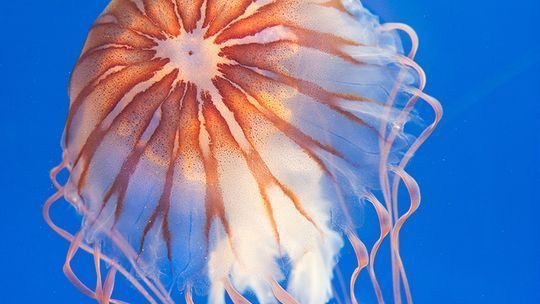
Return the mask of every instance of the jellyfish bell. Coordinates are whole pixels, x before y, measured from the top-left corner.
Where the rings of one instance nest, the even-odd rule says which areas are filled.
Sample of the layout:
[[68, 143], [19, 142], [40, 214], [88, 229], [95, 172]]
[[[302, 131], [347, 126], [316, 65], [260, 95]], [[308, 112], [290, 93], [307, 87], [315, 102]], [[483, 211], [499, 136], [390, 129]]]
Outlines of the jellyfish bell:
[[[226, 0], [112, 0], [93, 26], [69, 83], [70, 107], [63, 140], [63, 162], [50, 173], [58, 192], [45, 203], [44, 216], [53, 229], [71, 242], [63, 270], [73, 284], [84, 293], [101, 303], [122, 303], [113, 297], [115, 277], [119, 272], [150, 303], [175, 303], [183, 292], [186, 302], [193, 303], [192, 292], [206, 296], [209, 303], [224, 303], [227, 295], [234, 303], [247, 303], [246, 294], [254, 294], [259, 303], [326, 303], [337, 295], [356, 304], [355, 282], [360, 272], [366, 267], [379, 303], [385, 301], [373, 267], [377, 251], [386, 240], [390, 245], [394, 300], [401, 303], [402, 293], [412, 300], [399, 249], [399, 230], [421, 201], [417, 184], [404, 170], [412, 155], [429, 136], [440, 119], [441, 109], [436, 100], [424, 94], [425, 76], [413, 59], [418, 41], [412, 30], [404, 25], [382, 24], [357, 1], [347, 0]], [[79, 211], [83, 218], [80, 231], [72, 234], [56, 225], [49, 216], [50, 206], [62, 197]], [[94, 254], [97, 282], [94, 289], [80, 280], [70, 267], [72, 260], [79, 249]], [[436, 110], [435, 121], [416, 137], [406, 133], [406, 123], [417, 118], [415, 106], [423, 99]], [[362, 209], [375, 209], [380, 231], [377, 241], [366, 245], [358, 235], [363, 226]], [[397, 205], [397, 191], [402, 181], [410, 194], [411, 208], [402, 215]], [[412, 37], [413, 51], [404, 56], [397, 30], [403, 30]], [[335, 286], [333, 277], [342, 271], [350, 273], [349, 287]], [[347, 246], [353, 249], [357, 263], [350, 265], [339, 253]], [[57, 182], [55, 175], [65, 168], [70, 174], [65, 186]], [[102, 274], [102, 264], [108, 265], [107, 275]]]

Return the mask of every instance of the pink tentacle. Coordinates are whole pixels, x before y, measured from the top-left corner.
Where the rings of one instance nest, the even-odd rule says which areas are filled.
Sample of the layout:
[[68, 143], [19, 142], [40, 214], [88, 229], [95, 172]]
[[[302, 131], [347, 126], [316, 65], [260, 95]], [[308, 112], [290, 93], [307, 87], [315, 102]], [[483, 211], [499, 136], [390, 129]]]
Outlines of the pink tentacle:
[[70, 246], [67, 253], [65, 262], [63, 267], [63, 271], [66, 276], [71, 283], [81, 292], [85, 295], [96, 300], [97, 298], [96, 294], [88, 287], [83, 283], [73, 271], [71, 267], [71, 262], [78, 251], [80, 247], [82, 240], [83, 234], [80, 232], [75, 235], [75, 236], [71, 242]]
[[384, 31], [391, 31], [398, 30], [402, 31], [408, 35], [410, 40], [411, 40], [411, 49], [408, 55], [411, 59], [415, 57], [418, 50], [419, 43], [419, 39], [417, 34], [414, 30], [413, 28], [406, 24], [400, 23], [386, 23], [381, 25], [381, 29]]
[[224, 279], [223, 282], [226, 291], [228, 295], [234, 304], [252, 304], [251, 302], [247, 300], [244, 296], [237, 291], [232, 284], [229, 279]]
[[[381, 156], [379, 168], [380, 174], [380, 182], [383, 195], [387, 210], [389, 214], [390, 222], [390, 227], [397, 219], [398, 207], [392, 200], [393, 196], [391, 190], [387, 164], [391, 148], [394, 142], [396, 133], [393, 127], [390, 135], [380, 142], [380, 146]], [[417, 36], [413, 29], [404, 24], [390, 23], [381, 25], [381, 31], [387, 31], [402, 30], [409, 35], [411, 42], [411, 50], [408, 58], [400, 57], [398, 59], [403, 65], [412, 65], [420, 71], [420, 67], [416, 65], [412, 59], [414, 58], [418, 49], [419, 41]], [[399, 272], [395, 255], [393, 250], [391, 250], [391, 260], [393, 287], [394, 301], [397, 304], [401, 304], [400, 281]], [[388, 118], [390, 114], [390, 110], [395, 102], [398, 93], [405, 76], [405, 70], [401, 69], [399, 73], [398, 78], [388, 98], [387, 102], [388, 106], [385, 115]], [[381, 125], [380, 130], [381, 134], [386, 135], [388, 124], [386, 119]], [[403, 121], [407, 116], [410, 109], [405, 109], [401, 114], [397, 121]], [[420, 74], [420, 85], [423, 90], [425, 83], [425, 75], [422, 71]], [[393, 236], [391, 235], [391, 244], [394, 244]], [[410, 101], [409, 104], [414, 104], [415, 101]]]
[[371, 192], [366, 195], [367, 200], [371, 202], [375, 209], [377, 214], [380, 226], [380, 235], [378, 239], [373, 246], [370, 253], [369, 260], [369, 272], [375, 292], [377, 297], [378, 303], [384, 303], [384, 300], [381, 289], [376, 277], [375, 268], [375, 261], [377, 253], [382, 243], [388, 234], [391, 229], [391, 221], [390, 216], [388, 212], [381, 203]]
[[299, 302], [297, 301], [285, 290], [283, 288], [276, 280], [272, 279], [270, 281], [272, 288], [273, 293], [275, 297], [280, 303], [285, 304], [299, 304]]
[[107, 304], [109, 304], [114, 289], [115, 281], [116, 274], [117, 272], [115, 268], [111, 268], [109, 271], [104, 284], [104, 290], [102, 296], [102, 303]]
[[355, 289], [356, 281], [362, 269], [366, 267], [368, 263], [369, 259], [369, 255], [365, 246], [361, 240], [352, 232], [349, 232], [347, 235], [350, 242], [354, 250], [357, 260], [358, 265], [351, 276], [350, 283], [350, 297], [353, 304], [358, 304], [358, 302], [355, 293]]
[[[46, 223], [50, 226], [53, 231], [69, 242], [73, 244], [76, 236], [61, 228], [52, 221], [50, 214], [50, 210], [53, 204], [59, 201], [59, 199], [64, 195], [64, 189], [60, 188], [57, 192], [50, 197], [45, 203], [42, 210], [42, 214]], [[100, 255], [101, 259], [106, 263], [120, 272], [145, 298], [150, 304], [157, 304], [157, 303], [141, 284], [122, 266], [106, 255]], [[91, 254], [94, 254], [94, 249], [84, 243], [79, 242], [79, 248]], [[118, 304], [127, 303], [118, 300], [111, 300], [112, 303]]]
[[400, 267], [401, 271], [402, 278], [408, 302], [412, 304], [412, 298], [408, 282], [403, 265], [403, 263], [399, 251], [399, 235], [400, 231], [404, 224], [407, 220], [418, 208], [420, 204], [421, 198], [420, 191], [419, 187], [417, 183], [409, 174], [399, 167], [396, 167], [391, 170], [398, 175], [404, 183], [408, 191], [410, 198], [410, 207], [408, 211], [398, 219], [392, 231], [394, 238], [395, 243], [393, 247], [395, 251], [396, 257]]
[[194, 304], [194, 302], [193, 300], [191, 286], [187, 286], [186, 289], [185, 294], [185, 298], [186, 304]]
[[99, 243], [94, 244], [94, 261], [96, 276], [96, 294], [99, 298], [103, 296], [103, 290], [101, 272], [101, 247]]

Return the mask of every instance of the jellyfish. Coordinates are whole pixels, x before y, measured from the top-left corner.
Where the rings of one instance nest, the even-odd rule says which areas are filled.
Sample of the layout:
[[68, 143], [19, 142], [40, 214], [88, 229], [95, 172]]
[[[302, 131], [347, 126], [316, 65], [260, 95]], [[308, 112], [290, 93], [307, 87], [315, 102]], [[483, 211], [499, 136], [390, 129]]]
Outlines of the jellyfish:
[[[379, 304], [388, 301], [376, 277], [375, 262], [380, 246], [389, 246], [392, 299], [396, 303], [413, 300], [399, 248], [400, 230], [421, 202], [418, 183], [404, 170], [410, 159], [435, 128], [443, 111], [438, 101], [424, 93], [425, 75], [414, 59], [419, 41], [411, 27], [401, 24], [383, 24], [356, 0], [112, 0], [91, 28], [69, 83], [70, 106], [62, 140], [63, 162], [50, 172], [57, 191], [45, 204], [43, 211], [46, 222], [70, 244], [63, 270], [69, 280], [84, 294], [100, 303], [127, 303], [115, 297], [115, 282], [120, 275], [148, 303], [194, 303], [196, 296], [204, 297], [210, 303], [253, 303], [317, 304], [332, 301], [358, 304], [356, 282], [361, 271], [366, 271]], [[82, 216], [79, 231], [73, 233], [57, 225], [52, 219], [51, 206], [60, 200], [68, 203]], [[70, 265], [80, 250], [93, 255], [96, 284], [84, 283]], [[376, 213], [376, 242], [367, 242], [361, 235], [368, 208]], [[399, 187], [405, 185], [410, 205], [406, 213], [398, 207]], [[421, 103], [434, 109], [434, 121], [428, 125], [416, 107]], [[404, 33], [411, 39], [412, 51], [405, 53], [399, 33]], [[355, 263], [343, 258], [345, 248], [352, 248]], [[68, 176], [62, 183], [56, 176], [64, 170]]]

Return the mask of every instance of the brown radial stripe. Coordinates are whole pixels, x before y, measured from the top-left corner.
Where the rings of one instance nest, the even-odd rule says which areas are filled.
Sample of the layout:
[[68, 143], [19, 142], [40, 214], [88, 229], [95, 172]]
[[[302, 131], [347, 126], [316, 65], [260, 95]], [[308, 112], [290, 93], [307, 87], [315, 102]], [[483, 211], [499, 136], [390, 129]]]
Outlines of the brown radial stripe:
[[125, 46], [140, 49], [149, 49], [157, 45], [154, 41], [135, 32], [113, 23], [109, 23], [105, 24], [99, 24], [95, 25], [91, 28], [85, 45], [82, 54], [82, 56], [95, 49], [108, 45]]
[[[147, 144], [141, 144], [140, 141], [142, 136], [150, 124], [153, 117], [158, 108], [165, 100], [168, 97], [172, 83], [178, 74], [176, 69], [147, 90], [137, 95], [133, 100], [114, 120], [112, 124], [106, 133], [112, 133], [117, 135], [126, 131], [130, 132], [128, 136], [129, 140], [128, 144], [131, 149], [131, 151], [123, 163], [121, 168], [113, 183], [105, 194], [102, 204], [100, 212], [105, 208], [113, 194], [117, 194], [115, 210], [115, 224], [121, 215], [125, 197], [131, 176], [135, 171]], [[94, 148], [94, 153], [98, 149]]]
[[262, 7], [252, 15], [234, 22], [218, 35], [216, 39], [216, 43], [220, 44], [228, 40], [254, 35], [259, 32], [267, 28], [280, 25], [293, 25], [284, 15], [288, 12], [294, 12], [297, 7], [296, 7], [300, 1], [294, 0], [277, 0]]
[[298, 27], [293, 27], [289, 26], [290, 30], [295, 34], [297, 40], [291, 42], [309, 48], [316, 49], [321, 51], [338, 57], [353, 64], [361, 64], [361, 62], [351, 56], [342, 49], [347, 46], [359, 46], [360, 44], [350, 40], [330, 34], [319, 32]]
[[[269, 111], [271, 115], [266, 115], [267, 119], [271, 121], [275, 126], [301, 146], [306, 148], [311, 152], [315, 146], [343, 159], [344, 155], [332, 147], [324, 144], [315, 139], [308, 136], [297, 128], [274, 113], [272, 109], [276, 102], [282, 102], [279, 100], [268, 100], [262, 93], [265, 88], [278, 88], [285, 85], [294, 88], [305, 95], [306, 91], [294, 83], [288, 83], [280, 82], [257, 73], [247, 68], [236, 65], [221, 65], [220, 69], [226, 78], [237, 84], [251, 96], [257, 100], [259, 104]], [[327, 98], [322, 98], [323, 104], [329, 101], [330, 93], [320, 93], [318, 97], [325, 96]], [[338, 107], [331, 104], [328, 106], [332, 109]], [[318, 96], [306, 95], [314, 98]]]
[[224, 204], [221, 189], [219, 183], [218, 163], [216, 156], [219, 150], [227, 149], [232, 152], [233, 144], [224, 138], [223, 130], [219, 127], [223, 124], [219, 111], [215, 107], [208, 92], [201, 95], [203, 102], [202, 110], [205, 122], [205, 126], [210, 138], [210, 154], [204, 156], [204, 164], [206, 175], [206, 224], [205, 233], [208, 240], [213, 218], [218, 218], [221, 222], [227, 235], [231, 246], [232, 233], [230, 226], [225, 214]]
[[[267, 190], [270, 184], [276, 184], [293, 203], [296, 209], [302, 216], [317, 228], [317, 224], [305, 210], [294, 193], [289, 189], [277, 178], [273, 175], [257, 150], [256, 141], [262, 139], [252, 132], [255, 123], [254, 119], [260, 119], [264, 120], [265, 118], [248, 100], [245, 94], [231, 85], [228, 81], [221, 78], [217, 78], [214, 82], [223, 98], [225, 104], [233, 114], [252, 148], [248, 153], [242, 153], [250, 169], [258, 184], [260, 193], [264, 200], [266, 210], [279, 243], [279, 236], [271, 205], [267, 196]], [[227, 136], [234, 140], [232, 133], [227, 129]], [[241, 147], [236, 143], [236, 148], [241, 151]], [[284, 133], [288, 136], [291, 135]]]
[[[117, 72], [111, 74], [102, 80], [95, 84], [90, 85], [85, 88], [72, 103], [69, 112], [66, 124], [65, 142], [67, 147], [71, 139], [71, 131], [73, 119], [83, 104], [90, 98], [95, 97], [97, 101], [95, 105], [88, 105], [96, 108], [93, 110], [99, 114], [97, 120], [102, 121], [108, 115], [126, 94], [138, 84], [152, 78], [157, 70], [163, 67], [169, 61], [166, 59], [161, 59], [147, 62], [143, 62], [129, 66]], [[95, 129], [98, 129], [100, 123], [96, 123]], [[79, 151], [79, 158], [83, 154]], [[91, 134], [87, 139], [87, 142], [90, 138]]]
[[179, 135], [178, 144], [180, 148], [179, 157], [182, 156], [186, 163], [190, 158], [190, 156], [195, 155], [202, 161], [203, 159], [199, 141], [200, 127], [200, 122], [198, 116], [197, 88], [193, 84], [189, 83], [182, 104], [180, 119]]
[[[105, 137], [110, 131], [116, 134], [129, 133], [130, 144], [134, 147], [136, 143], [142, 135], [150, 122], [156, 109], [167, 95], [170, 90], [170, 85], [179, 72], [175, 70], [147, 90], [136, 95], [133, 99], [114, 119], [111, 125], [108, 129], [101, 129], [99, 126], [92, 132], [80, 153], [75, 165], [82, 157], [85, 160], [78, 185], [79, 194], [85, 185], [91, 160]], [[137, 162], [139, 157], [134, 157], [133, 154], [140, 154], [139, 149], [134, 149], [124, 164], [107, 197], [104, 201], [104, 204], [115, 190], [116, 192], [116, 184], [121, 183], [123, 179], [126, 179], [126, 184]]]
[[[271, 102], [268, 101], [265, 96], [261, 95], [261, 91], [257, 90], [245, 83], [239, 82], [235, 82], [233, 77], [231, 77], [230, 81], [235, 83], [248, 93], [248, 95], [255, 99], [265, 110], [262, 114], [290, 139], [296, 143], [310, 158], [314, 160], [325, 173], [330, 174], [328, 168], [319, 156], [314, 152], [314, 148], [318, 147], [337, 156], [340, 156], [339, 152], [328, 146], [320, 143], [307, 136], [273, 112]], [[295, 137], [299, 135], [299, 139]], [[256, 81], [251, 82], [256, 84]]]
[[[380, 140], [386, 141], [385, 140], [378, 129], [369, 124], [365, 121], [352, 113], [340, 107], [336, 98], [339, 96], [345, 96], [329, 92], [314, 83], [307, 81], [298, 79], [282, 74], [277, 74], [277, 80], [285, 84], [296, 88], [301, 93], [312, 98], [317, 101], [327, 105], [331, 109], [346, 118], [350, 121], [371, 131], [378, 136]], [[356, 100], [369, 102], [370, 100], [358, 96]]]
[[[351, 121], [374, 131], [380, 136], [379, 132], [374, 128], [352, 113], [341, 108], [338, 102], [338, 97], [346, 97], [346, 95], [340, 95], [336, 93], [329, 92], [312, 82], [295, 78], [288, 75], [285, 68], [279, 67], [277, 63], [283, 60], [282, 55], [287, 53], [286, 48], [279, 50], [274, 50], [272, 55], [266, 56], [263, 54], [268, 51], [263, 49], [267, 46], [279, 44], [283, 46], [284, 41], [280, 41], [267, 44], [250, 44], [233, 46], [224, 48], [222, 51], [227, 57], [234, 60], [243, 65], [255, 67], [276, 73], [276, 80], [296, 89], [301, 93], [310, 97], [317, 101], [327, 105], [329, 108], [342, 115]], [[358, 97], [356, 100], [369, 101], [368, 98]]]
[[207, 0], [206, 14], [203, 27], [208, 27], [205, 37], [206, 38], [213, 36], [228, 25], [232, 21], [240, 17], [254, 0], [238, 0], [234, 1], [228, 0]]
[[152, 154], [161, 159], [167, 159], [167, 164], [161, 164], [167, 168], [164, 186], [159, 201], [145, 227], [140, 241], [139, 250], [139, 255], [142, 251], [147, 234], [156, 223], [158, 218], [161, 218], [162, 232], [166, 244], [169, 262], [172, 260], [171, 235], [168, 223], [168, 219], [172, 189], [174, 181], [173, 178], [175, 160], [177, 152], [175, 150], [175, 141], [179, 125], [180, 115], [180, 102], [184, 94], [185, 88], [185, 84], [180, 84], [162, 105], [162, 117], [158, 126], [148, 143], [145, 151], [152, 150]]
[[[287, 73], [286, 68], [281, 65], [294, 56], [298, 56], [298, 50], [300, 47], [315, 48], [324, 52], [330, 56], [335, 56], [354, 64], [359, 64], [360, 62], [333, 46], [328, 46], [327, 43], [331, 43], [330, 38], [320, 37], [319, 38], [310, 36], [311, 32], [299, 29], [294, 30], [298, 36], [298, 40], [294, 41], [290, 40], [282, 40], [265, 43], [254, 43], [235, 45], [224, 47], [221, 51], [221, 55], [245, 65], [256, 66], [259, 68], [281, 73]], [[316, 39], [327, 39], [323, 41], [316, 41]]]
[[180, 26], [179, 21], [176, 14], [175, 7], [173, 0], [143, 0], [144, 6], [146, 10], [148, 16], [166, 32], [170, 35], [175, 37], [180, 34]]
[[[220, 132], [220, 140], [226, 140], [231, 143], [231, 149], [237, 154], [242, 156], [246, 162], [251, 172], [257, 183], [262, 200], [263, 198], [264, 207], [271, 224], [274, 235], [278, 244], [280, 243], [280, 238], [272, 208], [268, 197], [267, 190], [268, 186], [278, 181], [270, 172], [263, 160], [257, 152], [252, 138], [248, 138], [253, 150], [249, 152], [245, 153], [236, 141], [226, 121], [218, 111], [216, 120], [220, 123], [215, 126]], [[249, 131], [249, 123], [245, 117], [235, 112], [235, 110], [242, 111], [236, 107], [236, 98], [241, 98], [237, 91], [233, 91], [233, 89], [227, 81], [219, 77], [213, 81], [223, 98], [226, 105], [233, 113], [236, 120], [246, 135], [252, 135]]]
[[196, 28], [197, 24], [201, 17], [201, 8], [204, 0], [173, 0], [176, 1], [178, 12], [181, 18], [186, 32], [192, 32]]
[[231, 59], [242, 58], [243, 55], [250, 54], [259, 61], [259, 64], [269, 64], [273, 61], [285, 58], [283, 56], [294, 56], [300, 46], [317, 50], [342, 59], [353, 64], [358, 64], [362, 63], [342, 50], [347, 46], [359, 46], [360, 44], [331, 34], [323, 33], [294, 26], [289, 26], [289, 28], [295, 35], [297, 39], [291, 40], [286, 39], [265, 43], [254, 43], [234, 45], [224, 48], [222, 53]]
[[130, 0], [115, 0], [110, 3], [106, 10], [105, 14], [109, 14], [115, 17], [118, 24], [124, 28], [143, 33], [159, 39], [163, 39], [165, 38], [160, 28], [139, 10], [134, 2]]
[[117, 67], [128, 66], [137, 63], [150, 61], [155, 55], [155, 51], [147, 51], [133, 50], [122, 47], [113, 47], [109, 48], [90, 52], [80, 58], [73, 71], [69, 82], [70, 92], [70, 98], [73, 100], [78, 98], [71, 93], [73, 93], [74, 85], [78, 85], [79, 93], [87, 86], [95, 82], [105, 73], [111, 69]]

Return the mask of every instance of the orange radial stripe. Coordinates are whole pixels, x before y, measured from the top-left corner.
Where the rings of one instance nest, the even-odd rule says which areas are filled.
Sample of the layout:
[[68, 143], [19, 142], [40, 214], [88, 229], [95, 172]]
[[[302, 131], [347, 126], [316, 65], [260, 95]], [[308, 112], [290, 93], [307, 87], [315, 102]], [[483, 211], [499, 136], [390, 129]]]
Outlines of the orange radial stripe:
[[267, 43], [253, 43], [229, 46], [222, 49], [221, 54], [243, 65], [252, 66], [262, 69], [279, 73], [285, 73], [288, 71], [283, 66], [285, 60], [295, 55], [298, 51], [299, 46], [295, 43], [291, 41], [285, 41], [284, 40]]
[[[257, 120], [265, 119], [258, 111], [248, 100], [244, 93], [235, 88], [227, 81], [219, 77], [215, 82], [216, 86], [223, 97], [224, 102], [234, 115], [235, 119], [241, 127], [252, 148], [250, 152], [244, 155], [247, 162], [253, 175], [256, 179], [260, 190], [260, 193], [266, 205], [267, 212], [274, 229], [277, 235], [277, 227], [271, 207], [267, 197], [266, 192], [268, 185], [273, 184], [279, 186], [282, 190], [291, 200], [295, 206], [298, 212], [310, 222], [316, 226], [316, 224], [303, 207], [296, 197], [296, 195], [286, 187], [274, 176], [260, 155], [257, 150], [257, 141], [266, 141], [257, 134], [252, 131], [258, 123]], [[306, 135], [300, 136], [288, 134], [293, 129], [286, 129], [285, 135], [291, 137], [303, 137], [302, 145], [306, 146], [310, 144], [309, 140]], [[230, 130], [227, 129], [227, 136], [234, 140]], [[238, 144], [236, 149], [240, 150]]]
[[279, 243], [279, 235], [277, 225], [267, 193], [268, 186], [273, 183], [277, 183], [277, 179], [272, 175], [269, 169], [257, 151], [255, 143], [255, 136], [251, 131], [253, 127], [253, 123], [252, 118], [255, 118], [255, 112], [250, 108], [246, 98], [242, 93], [236, 90], [225, 80], [221, 78], [217, 78], [214, 82], [224, 99], [226, 106], [233, 112], [235, 119], [242, 129], [248, 140], [252, 148], [249, 152], [244, 152], [240, 146], [236, 141], [224, 118], [218, 113], [215, 115], [219, 115], [216, 119], [219, 124], [214, 126], [220, 130], [220, 140], [226, 140], [231, 143], [232, 148], [236, 154], [242, 155], [258, 185], [259, 191], [264, 204], [265, 209], [273, 230], [277, 243]]
[[234, 143], [226, 138], [222, 128], [224, 123], [219, 112], [212, 102], [211, 98], [208, 94], [202, 94], [203, 103], [202, 110], [205, 121], [205, 126], [210, 138], [210, 153], [206, 156], [204, 160], [206, 175], [206, 210], [207, 214], [206, 227], [206, 235], [209, 236], [213, 217], [220, 219], [229, 238], [232, 239], [232, 232], [227, 219], [226, 219], [221, 189], [219, 183], [218, 163], [216, 156], [219, 151], [225, 149], [233, 152]]
[[157, 164], [165, 167], [170, 164], [170, 159], [174, 149], [177, 132], [179, 127], [180, 113], [180, 105], [185, 89], [185, 84], [181, 84], [177, 85], [172, 94], [167, 97], [161, 108], [161, 118], [156, 130], [149, 140], [146, 150], [146, 156], [152, 159]]
[[200, 157], [202, 157], [202, 153], [200, 150], [199, 138], [200, 130], [200, 122], [198, 116], [197, 88], [192, 84], [188, 84], [187, 87], [185, 96], [182, 103], [180, 118], [179, 133], [179, 147], [181, 155], [188, 158], [190, 153], [194, 153]]
[[[73, 101], [84, 88], [100, 78], [104, 73], [115, 67], [128, 66], [137, 63], [149, 62], [155, 55], [155, 51], [145, 51], [133, 50], [122, 47], [114, 47], [90, 52], [80, 58], [73, 71], [70, 81], [70, 96]], [[76, 95], [72, 94], [76, 91]]]
[[107, 24], [100, 24], [94, 25], [91, 29], [85, 46], [83, 51], [83, 55], [96, 48], [106, 45], [116, 45], [127, 46], [139, 49], [149, 49], [157, 45], [153, 40], [143, 36], [129, 29], [124, 28], [117, 24], [109, 23]]
[[148, 16], [156, 23], [167, 33], [172, 36], [178, 36], [180, 33], [180, 25], [177, 18], [174, 5], [172, 0], [144, 0], [144, 6], [146, 10]]
[[203, 27], [209, 27], [204, 37], [209, 37], [213, 36], [228, 25], [232, 21], [242, 15], [253, 1], [254, 0], [238, 0], [234, 1], [228, 0], [208, 0], [206, 8], [206, 15]]
[[[98, 83], [87, 87], [79, 95], [72, 103], [66, 124], [66, 145], [69, 145], [71, 137], [71, 131], [73, 119], [78, 112], [80, 108], [86, 101], [90, 97], [95, 96], [99, 96], [99, 103], [88, 105], [94, 108], [94, 112], [98, 113], [97, 118], [101, 122], [111, 112], [118, 103], [133, 87], [142, 82], [150, 79], [158, 69], [162, 68], [169, 60], [163, 59], [141, 63], [127, 67], [120, 71], [112, 74]], [[80, 134], [75, 134], [75, 136], [80, 136]], [[98, 122], [95, 127], [99, 126]]]
[[[126, 131], [132, 132], [127, 136], [131, 141], [130, 145], [134, 147], [148, 127], [157, 109], [164, 101], [170, 91], [174, 80], [178, 76], [178, 71], [174, 70], [145, 92], [135, 97], [133, 101], [128, 105], [111, 125], [110, 132], [119, 136]], [[131, 165], [126, 162], [119, 175], [125, 178], [125, 187], [123, 187], [122, 192], [125, 192], [131, 175], [134, 171], [140, 159], [141, 154], [137, 152], [138, 156]], [[123, 205], [123, 200], [119, 200], [116, 206], [115, 217], [117, 221], [121, 214]], [[155, 131], [152, 137], [155, 139]], [[111, 188], [112, 192], [115, 189]]]
[[115, 0], [110, 3], [104, 15], [105, 16], [109, 14], [115, 17], [118, 24], [127, 29], [129, 29], [149, 35], [155, 38], [163, 39], [164, 37], [160, 28], [139, 10], [134, 2], [130, 0]]
[[[146, 91], [137, 95], [129, 105], [116, 117], [107, 133], [111, 133], [117, 136], [126, 136], [121, 134], [128, 130], [131, 132], [127, 135], [128, 143], [133, 149], [124, 162], [113, 184], [107, 192], [102, 203], [102, 209], [114, 193], [120, 194], [116, 206], [115, 217], [117, 221], [121, 214], [123, 205], [123, 199], [126, 192], [131, 177], [137, 166], [144, 151], [144, 147], [136, 147], [137, 144], [149, 125], [157, 109], [164, 101], [170, 91], [171, 86], [178, 73], [177, 69], [166, 76]], [[96, 147], [92, 150], [96, 151]]]
[[291, 4], [300, 2], [295, 0], [291, 1], [277, 0], [275, 2], [266, 5], [260, 8], [257, 12], [250, 16], [239, 20], [233, 23], [220, 33], [216, 39], [216, 43], [222, 43], [231, 39], [241, 38], [255, 34], [267, 28], [279, 25], [287, 25], [288, 21], [284, 17], [284, 12], [288, 11], [290, 12], [296, 9], [288, 6]]
[[175, 0], [177, 5], [178, 13], [180, 15], [186, 32], [192, 32], [196, 27], [197, 23], [201, 17], [201, 8], [204, 0]]
[[237, 84], [258, 102], [258, 103], [270, 113], [263, 113], [270, 122], [302, 147], [306, 148], [308, 153], [313, 153], [312, 149], [316, 147], [342, 158], [341, 153], [331, 146], [325, 145], [313, 138], [305, 134], [281, 116], [275, 112], [276, 103], [284, 102], [280, 100], [270, 99], [264, 95], [264, 89], [270, 89], [279, 90], [283, 88], [284, 84], [273, 80], [244, 67], [223, 65], [221, 70], [228, 79]]
[[339, 57], [353, 64], [360, 64], [361, 62], [351, 56], [344, 51], [343, 52], [343, 47], [348, 46], [358, 46], [359, 44], [353, 41], [342, 38], [331, 34], [318, 32], [317, 31], [309, 30], [298, 27], [290, 27], [291, 31], [295, 34], [297, 39], [294, 43], [310, 48], [319, 50], [328, 54]]

